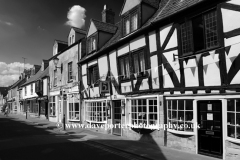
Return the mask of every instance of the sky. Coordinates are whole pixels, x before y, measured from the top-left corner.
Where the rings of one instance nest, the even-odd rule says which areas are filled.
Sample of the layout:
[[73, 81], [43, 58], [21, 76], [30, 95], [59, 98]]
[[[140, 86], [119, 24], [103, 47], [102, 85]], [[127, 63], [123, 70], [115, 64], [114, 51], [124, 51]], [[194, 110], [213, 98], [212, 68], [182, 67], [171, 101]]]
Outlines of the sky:
[[123, 4], [124, 0], [0, 0], [0, 86], [7, 86], [11, 85], [19, 79], [19, 73], [23, 71], [23, 57], [26, 58], [25, 63], [25, 68], [31, 68], [33, 64], [41, 65], [42, 60], [51, 58], [53, 44], [55, 39], [65, 41], [67, 41], [67, 37], [71, 26], [80, 27], [86, 30], [88, 29], [90, 20], [91, 18], [101, 20], [101, 13], [105, 4], [115, 12], [115, 22], [119, 21], [119, 14]]

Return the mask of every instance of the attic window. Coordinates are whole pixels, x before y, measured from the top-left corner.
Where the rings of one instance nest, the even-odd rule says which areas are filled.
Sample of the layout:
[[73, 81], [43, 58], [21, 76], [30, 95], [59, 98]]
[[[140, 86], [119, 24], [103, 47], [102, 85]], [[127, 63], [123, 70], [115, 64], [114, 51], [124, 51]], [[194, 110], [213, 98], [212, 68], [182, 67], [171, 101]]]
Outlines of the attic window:
[[138, 29], [138, 13], [139, 12], [135, 11], [129, 14], [125, 17], [123, 19], [123, 34], [124, 36], [127, 35], [132, 32]]
[[91, 36], [90, 38], [89, 36], [88, 43], [88, 53], [92, 53], [91, 52], [96, 50], [96, 37], [95, 36]]

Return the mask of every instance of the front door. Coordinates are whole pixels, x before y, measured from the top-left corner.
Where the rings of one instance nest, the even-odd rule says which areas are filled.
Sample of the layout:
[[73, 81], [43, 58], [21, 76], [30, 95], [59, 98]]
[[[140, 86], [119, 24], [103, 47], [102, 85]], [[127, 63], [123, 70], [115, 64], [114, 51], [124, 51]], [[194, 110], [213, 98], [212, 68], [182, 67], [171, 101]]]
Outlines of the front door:
[[223, 149], [222, 138], [222, 102], [219, 100], [211, 100], [209, 101], [199, 101], [198, 100], [197, 105], [198, 123], [200, 127], [198, 130], [198, 153], [215, 157], [222, 158]]
[[117, 135], [121, 135], [121, 125], [120, 127], [121, 123], [121, 101], [119, 100], [115, 101], [113, 101], [113, 126], [114, 124], [113, 130], [113, 134]]

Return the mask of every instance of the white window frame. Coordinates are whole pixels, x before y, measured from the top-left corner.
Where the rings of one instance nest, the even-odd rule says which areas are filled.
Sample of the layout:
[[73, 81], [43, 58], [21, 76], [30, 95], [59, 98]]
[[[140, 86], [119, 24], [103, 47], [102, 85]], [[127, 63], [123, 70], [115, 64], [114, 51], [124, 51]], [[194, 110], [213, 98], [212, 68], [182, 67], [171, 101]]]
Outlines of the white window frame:
[[[97, 101], [85, 101], [85, 107], [84, 112], [85, 120], [90, 123], [107, 123], [107, 100], [101, 100]], [[90, 103], [101, 103], [101, 113], [102, 111], [101, 115], [102, 113], [101, 119], [102, 117], [102, 121], [96, 121], [97, 117], [97, 104], [96, 106], [89, 106]], [[90, 114], [92, 110], [91, 109], [94, 107], [95, 107], [95, 116], [96, 114], [95, 120], [91, 120], [90, 116], [91, 116]], [[103, 112], [104, 106], [105, 108], [105, 118], [104, 115], [104, 110]], [[91, 107], [90, 111], [89, 112], [88, 107]], [[105, 102], [105, 106], [104, 105], [103, 107], [103, 105]], [[94, 111], [93, 112], [94, 114]]]
[[[51, 96], [49, 100], [50, 114], [48, 115], [52, 116], [56, 116], [56, 107], [58, 106], [56, 106], [57, 102], [56, 104], [57, 101], [57, 98], [56, 97], [58, 96]], [[54, 109], [55, 111], [53, 112]], [[54, 98], [54, 102], [53, 100]], [[55, 113], [54, 115], [53, 113], [54, 113]], [[52, 107], [52, 110], [51, 108]], [[54, 105], [53, 105], [53, 104], [54, 104]], [[54, 106], [54, 108], [53, 107]]]
[[[74, 95], [72, 98], [72, 95], [69, 95], [69, 96], [68, 100], [69, 98], [68, 105], [68, 120], [71, 121], [80, 121], [80, 106], [79, 102], [75, 97]], [[79, 116], [78, 119], [72, 119], [72, 117], [70, 117], [70, 108], [70, 103], [73, 104], [72, 108], [73, 106], [73, 111], [71, 111], [73, 113], [79, 112], [78, 113]], [[75, 111], [75, 104], [77, 103], [79, 107], [79, 111]]]
[[[226, 128], [226, 134], [227, 140], [237, 143], [240, 143], [240, 139], [235, 138], [231, 137], [228, 136], [228, 125], [229, 125], [231, 124], [228, 124], [228, 113], [234, 113], [235, 117], [235, 125], [231, 125], [232, 126], [234, 126], [235, 130], [235, 137], [237, 134], [237, 127], [240, 127], [240, 124], [237, 125], [236, 122], [237, 124], [237, 116], [236, 116], [238, 112], [239, 115], [240, 113], [239, 111], [237, 112], [236, 107], [236, 100], [239, 100], [240, 102], [240, 98], [227, 98], [226, 101], [226, 124], [225, 122]], [[234, 100], [234, 111], [228, 111], [228, 107], [227, 100]]]
[[[147, 123], [146, 126], [142, 126], [146, 128], [152, 129], [153, 126], [154, 129], [158, 129], [156, 127], [160, 126], [159, 125], [160, 116], [159, 109], [159, 98], [155, 97], [150, 97], [148, 98], [137, 98], [129, 99], [130, 103], [129, 101], [130, 106], [129, 111], [130, 116], [129, 121], [129, 125], [134, 125], [136, 124], [132, 124], [132, 101], [135, 100], [144, 100], [142, 99], [146, 100], [146, 117], [147, 115], [146, 119]], [[157, 108], [157, 112], [155, 113], [157, 116], [156, 123], [151, 125], [149, 122], [149, 101], [151, 100], [156, 100], [157, 102], [156, 106]], [[140, 125], [142, 124], [138, 124], [138, 123], [135, 125]], [[150, 112], [153, 113], [155, 112]], [[138, 119], [137, 120], [138, 122]]]
[[[180, 110], [180, 111], [184, 111], [184, 114], [185, 116], [185, 112], [188, 111], [192, 111], [193, 115], [191, 123], [194, 125], [194, 121], [195, 123], [194, 118], [195, 114], [194, 113], [194, 99], [191, 99], [188, 98], [184, 99], [167, 99], [166, 103], [165, 106], [166, 104], [167, 114], [167, 122], [168, 126], [170, 124], [169, 121], [169, 115], [168, 110], [169, 112], [168, 105], [168, 101], [176, 100], [177, 102], [177, 108], [176, 113], [177, 111], [177, 117], [178, 119], [178, 101], [180, 100], [184, 100], [184, 110]], [[195, 133], [195, 131], [194, 126], [192, 131], [182, 131], [169, 128], [167, 130], [170, 132], [178, 134], [189, 135], [194, 135]], [[185, 105], [186, 104], [185, 101], [188, 100], [192, 100], [193, 102], [192, 104], [193, 110], [186, 110]], [[180, 121], [177, 119], [176, 119], [176, 121]], [[185, 125], [185, 121], [184, 119], [184, 123]], [[171, 114], [172, 116], [172, 113]]]

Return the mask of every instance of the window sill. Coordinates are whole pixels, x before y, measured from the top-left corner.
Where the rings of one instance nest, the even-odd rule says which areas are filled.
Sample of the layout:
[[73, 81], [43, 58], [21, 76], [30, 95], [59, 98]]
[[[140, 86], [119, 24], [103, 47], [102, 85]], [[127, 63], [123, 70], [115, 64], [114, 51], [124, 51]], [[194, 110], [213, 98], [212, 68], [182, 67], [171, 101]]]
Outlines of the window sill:
[[79, 122], [80, 120], [68, 119], [69, 122]]
[[170, 129], [167, 129], [168, 132], [176, 134], [185, 135], [196, 135], [194, 134], [196, 133], [192, 132], [178, 131]]
[[228, 140], [228, 141], [240, 144], [240, 139], [236, 139], [229, 137], [227, 137], [226, 140]]
[[56, 117], [57, 116], [49, 115], [49, 117], [56, 118]]
[[106, 124], [108, 122], [106, 121], [101, 122], [95, 121], [94, 121], [84, 120], [89, 123], [93, 123]]

